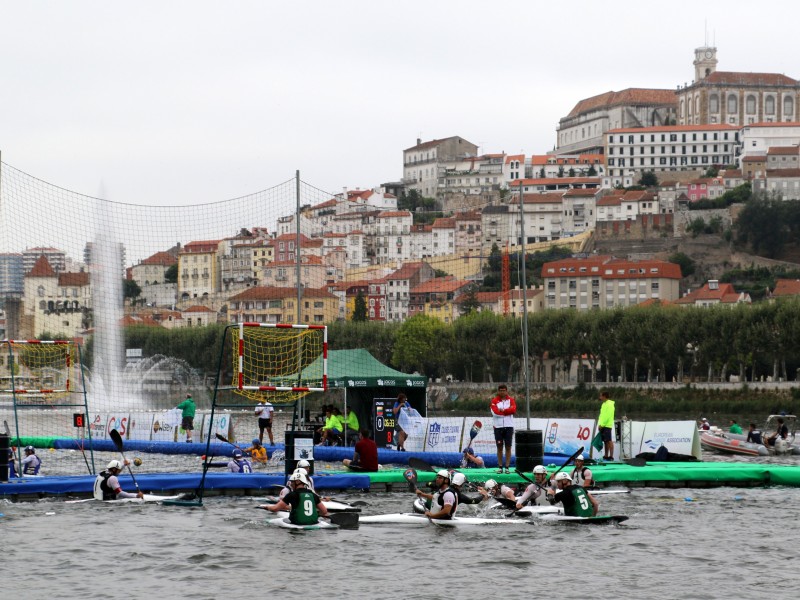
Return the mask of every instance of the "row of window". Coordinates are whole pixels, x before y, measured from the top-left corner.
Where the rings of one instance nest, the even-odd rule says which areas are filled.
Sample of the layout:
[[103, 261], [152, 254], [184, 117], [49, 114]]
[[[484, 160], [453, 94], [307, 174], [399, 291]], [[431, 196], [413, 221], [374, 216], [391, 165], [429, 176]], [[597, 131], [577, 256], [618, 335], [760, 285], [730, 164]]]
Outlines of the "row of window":
[[[701, 147], [703, 153], [714, 152], [719, 152], [719, 144], [710, 145], [705, 144], [701, 146], [695, 145], [691, 145], [691, 153], [698, 153], [698, 147]], [[660, 146], [660, 154], [677, 154], [677, 146]], [[610, 156], [615, 154], [615, 149], [617, 154], [625, 156], [624, 148], [609, 146], [608, 153]], [[635, 154], [635, 147], [630, 145], [628, 154], [632, 156]], [[639, 154], [646, 154], [646, 146], [639, 146]], [[687, 146], [680, 146], [681, 150], [680, 154], [687, 154]], [[728, 144], [722, 144], [722, 152], [728, 152]], [[656, 154], [656, 146], [650, 146], [650, 154]], [[670, 149], [668, 153], [667, 148]]]
[[[693, 116], [693, 105], [697, 114], [700, 114], [700, 99], [698, 96], [693, 104], [691, 100], [687, 102], [681, 98], [680, 107], [680, 117], [684, 117], [687, 108], [688, 110], [688, 115]], [[767, 115], [774, 115], [776, 111], [777, 103], [776, 97], [772, 95], [766, 95], [763, 101], [763, 112]], [[727, 95], [726, 100], [726, 113], [737, 113], [739, 109], [739, 98], [737, 94], [732, 93]], [[721, 102], [718, 94], [710, 94], [708, 100], [708, 109], [710, 114], [719, 114]], [[747, 95], [745, 98], [745, 114], [756, 114], [758, 102], [756, 95]], [[783, 111], [784, 115], [791, 115], [794, 111], [794, 100], [792, 96], [786, 95], [783, 99]]]
[[[715, 165], [732, 163], [732, 157], [728, 156], [713, 156], [701, 156], [659, 157], [657, 163], [655, 157], [649, 158], [649, 165], [668, 165], [672, 166], [683, 165], [710, 164]], [[617, 159], [609, 158], [608, 162], [610, 168], [616, 166], [621, 167], [626, 167], [626, 159], [622, 158]], [[646, 158], [639, 158], [639, 166], [644, 166], [648, 164]], [[627, 164], [627, 166], [636, 167], [635, 158], [631, 158]], [[612, 170], [609, 175], [618, 175], [621, 173]]]

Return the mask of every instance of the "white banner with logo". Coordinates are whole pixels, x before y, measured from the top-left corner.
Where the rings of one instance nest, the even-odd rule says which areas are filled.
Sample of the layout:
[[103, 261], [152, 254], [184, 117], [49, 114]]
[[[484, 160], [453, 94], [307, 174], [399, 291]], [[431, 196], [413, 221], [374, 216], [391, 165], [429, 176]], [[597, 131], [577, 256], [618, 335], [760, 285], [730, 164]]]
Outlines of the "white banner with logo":
[[127, 439], [132, 440], [145, 441], [149, 441], [151, 437], [154, 414], [151, 412], [136, 412], [130, 414], [127, 424]]
[[672, 453], [693, 455], [699, 458], [701, 453], [696, 421], [684, 421], [630, 422], [630, 447], [631, 457], [643, 452], [656, 452], [662, 444]]
[[106, 429], [108, 419], [108, 415], [104, 413], [89, 413], [89, 431], [92, 439], [108, 439], [108, 435]]
[[181, 409], [172, 409], [160, 413], [156, 413], [153, 418], [151, 440], [154, 441], [177, 441], [177, 433], [181, 420]]
[[410, 451], [443, 452], [457, 452], [461, 436], [464, 421], [464, 417], [448, 417], [444, 418], [429, 418], [424, 421], [423, 429], [424, 435], [408, 439], [405, 444], [406, 449]]

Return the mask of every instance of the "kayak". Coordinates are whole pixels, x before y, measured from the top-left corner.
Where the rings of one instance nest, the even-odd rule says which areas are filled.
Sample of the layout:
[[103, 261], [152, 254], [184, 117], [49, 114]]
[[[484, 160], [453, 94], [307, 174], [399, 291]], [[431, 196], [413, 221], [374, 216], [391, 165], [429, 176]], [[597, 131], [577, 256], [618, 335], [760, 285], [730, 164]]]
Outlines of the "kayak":
[[338, 525], [333, 524], [327, 521], [321, 520], [317, 524], [301, 525], [292, 523], [287, 517], [281, 517], [266, 520], [268, 525], [275, 526], [288, 529], [305, 530], [336, 529], [338, 529]]
[[[326, 501], [323, 501], [323, 504], [329, 513], [346, 512], [361, 512], [361, 508], [355, 505], [345, 503], [333, 500]], [[264, 500], [265, 502], [273, 504], [278, 502], [278, 498], [273, 496], [268, 496], [268, 497], [256, 499], [259, 500]]]
[[527, 505], [518, 510], [499, 502], [489, 506], [489, 509], [504, 511], [513, 511], [515, 516], [524, 516], [522, 517], [537, 516], [547, 514], [563, 514], [563, 507], [548, 504], [542, 505]]
[[524, 524], [530, 522], [523, 519], [504, 519], [480, 517], [460, 517], [456, 516], [451, 519], [429, 519], [423, 515], [416, 513], [392, 513], [394, 514], [373, 515], [360, 517], [359, 524], [395, 524], [419, 526], [426, 526], [432, 523], [436, 525], [451, 527], [455, 527], [469, 525], [503, 525]]
[[602, 495], [629, 494], [631, 493], [631, 489], [604, 489], [598, 490], [588, 489], [589, 493], [593, 496]]
[[[124, 498], [112, 500], [101, 501], [101, 502], [112, 503], [156, 503], [168, 500], [184, 499], [185, 495], [183, 494], [168, 496], [149, 494], [145, 494], [143, 499], [135, 498]], [[100, 501], [93, 497], [91, 498], [72, 500], [65, 501], [66, 504], [73, 504]]]
[[592, 517], [584, 517], [548, 514], [541, 516], [541, 520], [564, 522], [572, 524], [595, 524], [620, 523], [629, 519], [629, 516], [615, 515], [600, 515]]

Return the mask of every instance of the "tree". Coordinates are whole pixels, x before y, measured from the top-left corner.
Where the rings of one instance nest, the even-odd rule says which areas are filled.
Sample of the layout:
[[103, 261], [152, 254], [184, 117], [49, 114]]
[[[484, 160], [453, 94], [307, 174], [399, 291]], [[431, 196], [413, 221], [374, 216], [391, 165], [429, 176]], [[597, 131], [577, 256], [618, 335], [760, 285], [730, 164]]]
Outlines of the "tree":
[[639, 180], [639, 184], [645, 187], [654, 187], [658, 185], [658, 179], [654, 171], [645, 171], [642, 175], [641, 179]]
[[415, 371], [420, 372], [431, 378], [439, 376], [447, 359], [447, 350], [451, 347], [452, 328], [432, 317], [425, 315], [415, 315], [402, 323], [396, 335], [392, 362], [405, 372]]
[[480, 310], [481, 304], [477, 297], [477, 289], [475, 285], [470, 285], [466, 292], [463, 295], [458, 302], [459, 308], [461, 315], [466, 315]]
[[559, 178], [563, 178], [564, 176], [564, 170], [563, 166], [559, 166], [558, 172], [557, 173], [557, 177]]
[[597, 175], [597, 171], [594, 166], [594, 164], [591, 164], [587, 172], [587, 175], [590, 176], [595, 176]]
[[682, 277], [687, 277], [695, 273], [696, 269], [695, 263], [689, 256], [682, 252], [678, 252], [668, 256], [668, 262], [679, 265], [681, 269]]
[[570, 167], [569, 171], [568, 172], [568, 176], [571, 177], [575, 177], [575, 171], [573, 167]]
[[177, 283], [178, 275], [178, 267], [177, 263], [170, 266], [165, 272], [164, 279], [165, 283]]
[[352, 317], [352, 321], [359, 322], [364, 322], [368, 320], [367, 303], [362, 291], [359, 291], [357, 295], [355, 300], [354, 309]]
[[129, 279], [123, 279], [123, 295], [125, 299], [131, 299], [132, 302], [141, 295], [142, 290], [135, 280]]

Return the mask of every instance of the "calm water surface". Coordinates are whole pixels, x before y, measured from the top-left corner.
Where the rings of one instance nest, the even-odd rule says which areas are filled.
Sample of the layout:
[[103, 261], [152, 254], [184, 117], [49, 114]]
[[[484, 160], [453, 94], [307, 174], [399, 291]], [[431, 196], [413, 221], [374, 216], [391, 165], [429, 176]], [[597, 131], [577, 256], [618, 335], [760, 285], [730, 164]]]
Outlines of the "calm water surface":
[[[266, 526], [256, 497], [207, 498], [202, 508], [96, 503], [68, 504], [56, 499], [20, 503], [0, 502], [0, 533], [4, 548], [0, 599], [110, 598], [267, 598], [273, 595], [360, 599], [382, 597], [427, 599], [460, 597], [529, 598], [545, 595], [557, 598], [742, 598], [762, 589], [770, 596], [796, 589], [797, 535], [800, 518], [800, 488], [751, 489], [721, 488], [705, 490], [635, 490], [630, 494], [600, 497], [601, 513], [630, 515], [627, 524], [594, 527], [538, 522], [517, 526], [450, 528], [363, 525], [357, 530], [296, 532]], [[364, 514], [410, 511], [410, 493], [342, 494], [339, 499], [368, 501]], [[462, 507], [461, 514], [473, 513], [476, 507]]]

